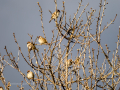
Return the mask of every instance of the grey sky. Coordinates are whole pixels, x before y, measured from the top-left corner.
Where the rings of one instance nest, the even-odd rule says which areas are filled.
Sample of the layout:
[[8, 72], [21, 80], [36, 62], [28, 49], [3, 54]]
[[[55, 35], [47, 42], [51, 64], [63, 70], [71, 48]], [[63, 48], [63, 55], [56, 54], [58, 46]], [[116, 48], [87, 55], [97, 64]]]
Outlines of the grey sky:
[[[2, 56], [7, 54], [6, 53], [4, 49], [5, 44], [7, 46], [8, 52], [13, 52], [13, 55], [16, 56], [16, 60], [17, 58], [18, 52], [18, 48], [16, 43], [14, 42], [13, 33], [15, 33], [16, 37], [17, 40], [25, 57], [27, 57], [28, 54], [26, 45], [27, 41], [30, 41], [30, 37], [26, 34], [28, 33], [32, 35], [33, 35], [33, 39], [34, 41], [37, 36], [43, 36], [41, 25], [41, 20], [39, 14], [40, 16], [39, 8], [37, 4], [37, 2], [39, 2], [42, 8], [43, 12], [43, 18], [44, 28], [47, 40], [50, 42], [52, 38], [52, 34], [51, 30], [56, 29], [54, 21], [49, 22], [51, 15], [48, 10], [50, 10], [53, 12], [55, 11], [55, 7], [54, 0], [0, 0], [0, 52]], [[108, 44], [110, 50], [112, 51], [116, 49], [116, 45], [118, 32], [118, 28], [120, 25], [120, 0], [107, 0], [108, 4], [109, 5], [106, 5], [105, 15], [103, 19], [102, 28], [107, 24], [107, 21], [109, 23], [111, 18], [112, 19], [112, 21], [117, 13], [117, 17], [114, 23], [115, 24], [110, 25], [109, 28], [104, 31], [101, 37], [102, 41], [102, 46], [106, 46], [104, 45], [107, 44]], [[19, 86], [22, 80], [24, 80], [20, 74], [14, 69], [8, 66], [5, 68], [4, 75], [7, 81], [11, 81], [12, 84], [11, 89], [12, 90], [16, 90], [18, 89], [16, 85], [14, 84], [18, 83]], [[77, 10], [80, 0], [64, 0], [65, 2], [65, 9], [67, 13], [67, 22], [69, 19], [70, 14], [73, 19], [74, 14]], [[98, 16], [99, 5], [99, 1], [101, 0], [83, 0], [82, 6], [83, 5], [84, 5], [79, 11], [78, 15], [76, 16], [78, 17], [85, 6], [89, 1], [89, 6], [87, 7], [86, 12], [90, 10], [91, 7], [96, 10], [94, 17]], [[20, 60], [19, 65], [22, 72], [26, 74], [26, 71], [31, 68], [28, 66], [27, 65], [24, 60], [20, 54]], [[58, 5], [58, 9], [62, 10], [62, 0], [59, 0], [57, 1]], [[93, 28], [93, 30], [91, 31], [94, 35], [96, 27], [96, 20], [95, 20], [91, 28]], [[38, 46], [38, 47], [41, 52], [39, 53], [43, 52], [43, 50], [44, 46]], [[84, 13], [82, 17], [85, 19], [83, 19], [86, 23], [86, 14]], [[28, 90], [30, 86], [26, 85], [25, 85], [25, 90]], [[93, 47], [97, 47], [97, 44], [93, 44], [92, 48]], [[2, 82], [0, 80], [0, 87], [1, 85], [3, 86]], [[75, 49], [79, 48], [79, 46], [77, 47], [75, 47]], [[111, 51], [111, 56], [109, 57], [112, 57], [112, 53]], [[101, 58], [104, 59], [104, 58], [105, 57]], [[105, 47], [103, 48], [106, 49]]]

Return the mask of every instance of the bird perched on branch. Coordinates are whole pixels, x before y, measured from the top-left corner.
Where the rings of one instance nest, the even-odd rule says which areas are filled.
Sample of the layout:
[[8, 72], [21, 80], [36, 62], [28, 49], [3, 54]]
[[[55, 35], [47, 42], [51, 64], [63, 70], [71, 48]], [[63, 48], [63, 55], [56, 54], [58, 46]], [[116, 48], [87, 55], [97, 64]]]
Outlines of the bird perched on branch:
[[32, 71], [28, 70], [27, 73], [27, 77], [28, 79], [32, 79], [34, 82], [34, 73]]
[[67, 65], [68, 67], [72, 65], [73, 63], [72, 59], [68, 59], [67, 61]]
[[48, 44], [47, 40], [41, 36], [38, 37], [38, 41], [41, 45], [45, 44]]
[[27, 44], [28, 49], [31, 51], [32, 50], [32, 46], [33, 46], [31, 42], [28, 41]]
[[34, 44], [28, 41], [27, 43], [28, 51], [29, 52], [32, 50], [37, 50], [37, 53], [39, 51]]
[[60, 14], [60, 10], [58, 9], [56, 9], [58, 10], [53, 13], [49, 22], [49, 24], [52, 20], [52, 19], [56, 20], [54, 19], [58, 18], [59, 14]]

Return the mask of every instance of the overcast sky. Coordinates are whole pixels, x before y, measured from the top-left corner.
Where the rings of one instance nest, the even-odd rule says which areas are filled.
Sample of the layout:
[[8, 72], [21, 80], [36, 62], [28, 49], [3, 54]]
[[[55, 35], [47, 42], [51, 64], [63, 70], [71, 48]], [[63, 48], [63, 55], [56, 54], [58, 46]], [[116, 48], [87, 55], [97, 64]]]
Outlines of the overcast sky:
[[[54, 21], [49, 22], [51, 15], [48, 10], [50, 10], [53, 12], [55, 11], [55, 7], [54, 0], [0, 0], [0, 52], [2, 56], [7, 54], [6, 53], [3, 47], [7, 46], [8, 52], [13, 52], [13, 55], [17, 57], [18, 52], [18, 48], [15, 42], [14, 43], [13, 33], [15, 33], [16, 37], [17, 40], [25, 57], [27, 57], [28, 54], [26, 45], [27, 41], [30, 41], [30, 37], [27, 35], [28, 33], [32, 35], [33, 35], [33, 40], [38, 36], [43, 36], [41, 25], [41, 19], [38, 5], [37, 6], [37, 2], [39, 2], [42, 8], [43, 12], [43, 18], [44, 28], [47, 40], [50, 42], [52, 38], [52, 34], [51, 30], [56, 29]], [[109, 5], [106, 5], [105, 15], [103, 19], [102, 27], [107, 24], [107, 21], [109, 23], [111, 18], [112, 19], [112, 21], [117, 13], [117, 17], [114, 23], [115, 24], [110, 25], [109, 28], [104, 31], [101, 36], [102, 41], [101, 43], [105, 50], [105, 44], [108, 44], [109, 48], [112, 52], [111, 51], [111, 56], [112, 58], [112, 53], [116, 48], [117, 37], [120, 24], [120, 0], [107, 0], [108, 4]], [[17, 86], [15, 85], [20, 85], [20, 83], [23, 79], [24, 82], [24, 80], [17, 70], [16, 70], [9, 66], [7, 66], [4, 70], [4, 75], [6, 79], [6, 81], [10, 81], [12, 83], [11, 90], [18, 90]], [[73, 17], [75, 12], [76, 12], [79, 5], [80, 0], [64, 0], [65, 2], [65, 9], [67, 13], [67, 23], [69, 19], [70, 14], [73, 19]], [[101, 0], [83, 0], [82, 6], [83, 5], [85, 6], [81, 7], [77, 16], [77, 18], [78, 18], [81, 12], [86, 5], [88, 2], [89, 4], [90, 5], [86, 8], [86, 12], [90, 10], [91, 7], [96, 10], [94, 17], [96, 17], [98, 16], [99, 6], [99, 1]], [[19, 68], [20, 68], [22, 72], [26, 74], [27, 70], [31, 69], [24, 61], [24, 59], [20, 56]], [[57, 1], [58, 5], [58, 9], [62, 10], [62, 0], [59, 0]], [[95, 20], [91, 28], [93, 28], [92, 33], [95, 34], [96, 22], [96, 20]], [[83, 17], [82, 15], [84, 22], [86, 19], [86, 15], [84, 12]], [[28, 85], [24, 85], [25, 89], [26, 90], [30, 89]], [[41, 46], [40, 48], [39, 46], [40, 54], [43, 50], [43, 46]], [[93, 47], [97, 47], [97, 44], [93, 44], [92, 48]], [[2, 82], [0, 80], [0, 86], [3, 86]], [[75, 47], [76, 49], [80, 47]], [[101, 62], [103, 61], [102, 59]]]

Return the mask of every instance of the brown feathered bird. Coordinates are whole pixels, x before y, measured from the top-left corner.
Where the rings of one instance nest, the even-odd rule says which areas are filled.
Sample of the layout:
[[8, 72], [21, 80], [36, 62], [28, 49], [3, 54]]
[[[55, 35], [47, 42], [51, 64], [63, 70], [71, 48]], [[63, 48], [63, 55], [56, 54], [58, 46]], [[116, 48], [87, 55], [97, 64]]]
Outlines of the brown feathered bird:
[[59, 9], [53, 13], [49, 22], [49, 23], [54, 19], [55, 21], [56, 17], [57, 19], [60, 13], [60, 10]]
[[41, 36], [38, 37], [38, 41], [41, 45], [45, 44], [48, 44], [47, 40]]
[[31, 50], [35, 50], [39, 51], [34, 44], [29, 41], [27, 43], [28, 50], [30, 53]]
[[28, 70], [27, 73], [27, 77], [28, 79], [32, 79], [34, 82], [34, 73], [32, 71]]
[[32, 43], [28, 41], [27, 44], [28, 49], [31, 51], [32, 49], [33, 44]]

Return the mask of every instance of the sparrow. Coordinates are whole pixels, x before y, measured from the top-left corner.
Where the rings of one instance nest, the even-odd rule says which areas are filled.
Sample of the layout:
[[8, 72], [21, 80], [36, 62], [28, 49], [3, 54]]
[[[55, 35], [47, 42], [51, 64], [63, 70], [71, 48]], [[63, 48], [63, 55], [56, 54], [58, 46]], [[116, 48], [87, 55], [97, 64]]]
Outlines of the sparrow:
[[0, 86], [0, 90], [4, 90], [2, 86]]
[[35, 50], [39, 51], [34, 44], [28, 41], [27, 43], [28, 51], [29, 53], [31, 50]]
[[68, 59], [67, 61], [67, 65], [68, 67], [72, 65], [73, 62], [72, 59]]
[[32, 43], [28, 41], [27, 44], [28, 50], [30, 50], [31, 52], [32, 48]]
[[34, 73], [32, 71], [28, 70], [27, 73], [27, 77], [28, 79], [32, 79], [34, 82]]
[[[60, 10], [58, 8], [57, 11], [55, 11], [52, 15], [50, 20], [49, 23], [54, 19], [55, 21], [56, 17], [57, 19], [60, 13]], [[56, 14], [56, 12], [57, 12], [57, 13]]]
[[45, 44], [48, 44], [47, 40], [41, 36], [38, 37], [38, 41], [41, 45]]

